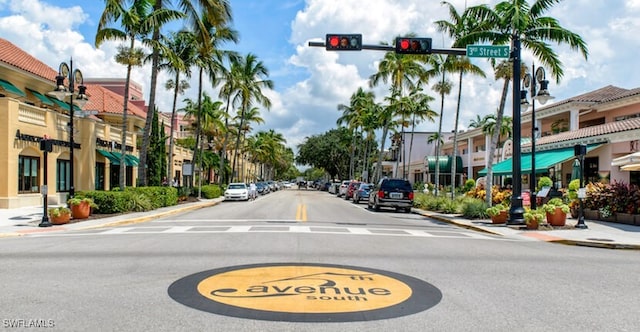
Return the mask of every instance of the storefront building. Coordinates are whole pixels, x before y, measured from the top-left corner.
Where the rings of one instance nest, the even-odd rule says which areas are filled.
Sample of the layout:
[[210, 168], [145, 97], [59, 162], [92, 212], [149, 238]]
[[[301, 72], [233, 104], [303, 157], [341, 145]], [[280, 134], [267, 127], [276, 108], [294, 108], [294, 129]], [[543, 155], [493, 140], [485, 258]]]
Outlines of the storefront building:
[[[4, 39], [0, 39], [0, 209], [43, 205], [41, 192], [46, 174], [49, 204], [59, 204], [65, 202], [69, 192], [71, 172], [69, 123], [70, 104], [64, 101], [58, 100], [48, 94], [56, 88], [55, 80], [58, 72]], [[73, 141], [74, 145], [74, 191], [91, 190], [109, 190], [119, 186], [120, 167], [126, 167], [126, 186], [135, 186], [139, 162], [138, 147], [141, 140], [146, 117], [146, 108], [139, 89], [132, 88], [132, 99], [128, 104], [126, 129], [124, 166], [122, 164], [123, 96], [110, 86], [98, 84], [98, 80], [87, 80], [83, 83], [87, 89], [88, 101], [81, 110], [74, 105]], [[171, 161], [180, 165], [190, 160], [192, 151], [180, 148], [175, 151]], [[41, 150], [40, 142], [45, 139], [51, 140], [52, 148], [47, 154]]]

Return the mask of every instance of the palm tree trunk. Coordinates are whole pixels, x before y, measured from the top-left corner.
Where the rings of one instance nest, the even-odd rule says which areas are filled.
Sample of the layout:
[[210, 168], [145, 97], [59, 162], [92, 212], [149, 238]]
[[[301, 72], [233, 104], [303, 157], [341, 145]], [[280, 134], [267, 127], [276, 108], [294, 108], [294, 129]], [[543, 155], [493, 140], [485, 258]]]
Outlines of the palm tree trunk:
[[224, 162], [226, 159], [226, 149], [228, 140], [230, 134], [228, 128], [229, 128], [228, 123], [229, 113], [230, 101], [231, 95], [227, 96], [227, 100], [225, 112], [225, 126], [226, 130], [224, 139], [222, 144], [222, 148], [220, 162], [220, 175], [219, 180], [221, 185], [224, 183], [226, 171], [224, 167]]
[[[123, 107], [123, 120], [121, 138], [121, 154], [120, 158], [119, 181], [119, 186], [121, 190], [124, 190], [126, 183], [126, 165], [125, 161], [126, 151], [127, 125], [127, 112], [128, 108], [129, 88], [132, 66], [132, 65], [128, 63], [125, 84]], [[130, 45], [130, 53], [134, 50], [135, 43], [135, 39], [132, 38]], [[143, 167], [144, 169], [144, 164], [141, 163], [139, 167]]]
[[[434, 192], [437, 197], [439, 193], [439, 178], [440, 174], [439, 169], [440, 169], [439, 164], [440, 151], [441, 147], [442, 134], [442, 130], [444, 110], [444, 100], [445, 96], [444, 92], [441, 92], [441, 109], [439, 121], [438, 136], [436, 140], [435, 176], [435, 185]], [[445, 73], [443, 70], [442, 75], [442, 83], [444, 86], [445, 80]]]
[[180, 87], [179, 86], [179, 75], [180, 75], [179, 71], [176, 71], [175, 80], [175, 84], [173, 100], [170, 130], [170, 144], [168, 156], [168, 169], [167, 180], [171, 183], [170, 181], [172, 181], [174, 172], [173, 165], [173, 154], [175, 146], [174, 139], [176, 113], [177, 103], [177, 99]]
[[457, 143], [458, 129], [459, 117], [461, 101], [461, 93], [462, 85], [463, 71], [460, 71], [459, 78], [459, 89], [457, 105], [455, 122], [454, 127], [454, 139], [453, 146], [452, 161], [451, 166], [452, 182], [451, 186], [452, 190], [451, 195], [451, 199], [453, 200], [455, 196], [456, 180], [457, 160], [457, 149], [458, 145]]
[[199, 156], [198, 150], [200, 143], [201, 124], [202, 108], [201, 102], [202, 96], [203, 69], [200, 67], [199, 73], [198, 96], [197, 115], [196, 136], [196, 140], [191, 164], [192, 166], [192, 174], [190, 183], [193, 188], [195, 177], [195, 166]]
[[244, 125], [245, 111], [246, 106], [243, 105], [241, 111], [241, 115], [240, 120], [239, 129], [237, 137], [236, 142], [232, 167], [232, 179], [234, 182], [236, 178], [235, 173], [236, 175], [236, 166], [238, 154], [238, 152], [240, 145], [241, 133], [243, 125]]
[[496, 122], [493, 133], [492, 132], [491, 142], [489, 148], [489, 153], [487, 166], [486, 183], [486, 202], [488, 206], [492, 206], [492, 192], [491, 188], [493, 187], [493, 165], [495, 152], [497, 148], [498, 143], [501, 133], [502, 122], [506, 100], [509, 88], [510, 80], [505, 78], [501, 98], [500, 105], [497, 111]]

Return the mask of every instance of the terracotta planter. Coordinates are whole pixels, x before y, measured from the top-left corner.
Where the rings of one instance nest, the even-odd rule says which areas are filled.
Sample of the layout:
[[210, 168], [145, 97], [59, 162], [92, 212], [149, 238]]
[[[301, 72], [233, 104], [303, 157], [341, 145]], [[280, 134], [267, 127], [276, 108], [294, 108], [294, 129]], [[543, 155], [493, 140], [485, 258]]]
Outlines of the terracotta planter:
[[71, 215], [72, 214], [67, 213], [66, 214], [62, 214], [58, 216], [54, 216], [50, 215], [49, 217], [50, 221], [51, 224], [58, 225], [65, 224], [69, 223]]
[[73, 218], [76, 219], [85, 219], [89, 217], [91, 211], [91, 207], [89, 203], [87, 202], [82, 202], [79, 204], [75, 204], [71, 205], [71, 209]]
[[539, 222], [536, 220], [529, 220], [531, 221], [526, 221], [526, 228], [530, 230], [535, 230], [539, 228]]
[[554, 213], [546, 213], [546, 219], [548, 223], [552, 226], [564, 226], [566, 222], [566, 218], [567, 214], [563, 212], [561, 208], [556, 208]]
[[508, 218], [508, 211], [501, 211], [500, 214], [492, 216], [491, 217], [492, 223], [495, 224], [499, 224], [506, 223], [506, 222]]

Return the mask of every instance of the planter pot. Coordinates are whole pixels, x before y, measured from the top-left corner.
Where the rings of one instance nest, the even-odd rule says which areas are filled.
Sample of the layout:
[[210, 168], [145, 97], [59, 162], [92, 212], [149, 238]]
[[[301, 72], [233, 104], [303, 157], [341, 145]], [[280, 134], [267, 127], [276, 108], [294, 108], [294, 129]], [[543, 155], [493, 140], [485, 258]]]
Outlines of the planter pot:
[[616, 221], [619, 223], [634, 225], [635, 223], [635, 215], [626, 213], [616, 213]]
[[508, 218], [508, 211], [501, 211], [500, 214], [492, 216], [491, 217], [492, 223], [495, 224], [499, 224], [506, 223], [506, 222]]
[[50, 215], [49, 217], [50, 221], [51, 224], [58, 225], [65, 224], [69, 223], [71, 215], [71, 214], [66, 213], [68, 214], [62, 214], [58, 216], [54, 216]]
[[546, 219], [548, 223], [552, 226], [564, 226], [566, 222], [566, 213], [561, 210], [561, 208], [556, 208], [554, 213], [547, 213], [546, 215]]
[[89, 217], [91, 211], [91, 207], [89, 203], [87, 202], [82, 202], [79, 204], [71, 205], [71, 207], [72, 215], [74, 219], [85, 219]]
[[532, 220], [530, 221], [526, 221], [526, 228], [530, 230], [535, 230], [539, 228], [539, 222], [536, 220]]
[[599, 219], [599, 211], [597, 210], [588, 209], [584, 209], [584, 216], [586, 219], [597, 220]]

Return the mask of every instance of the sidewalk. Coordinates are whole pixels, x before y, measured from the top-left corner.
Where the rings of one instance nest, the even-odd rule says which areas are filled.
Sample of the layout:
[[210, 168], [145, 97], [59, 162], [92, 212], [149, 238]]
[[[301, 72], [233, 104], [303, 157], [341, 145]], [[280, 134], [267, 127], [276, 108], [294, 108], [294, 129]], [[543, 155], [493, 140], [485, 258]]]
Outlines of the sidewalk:
[[[450, 215], [421, 210], [414, 208], [414, 212], [437, 220], [473, 230], [490, 233], [496, 235], [515, 237], [523, 237], [531, 239], [561, 244], [582, 246], [615, 249], [627, 249], [640, 250], [640, 227], [631, 225], [591, 220], [585, 220], [588, 229], [579, 229], [573, 228], [569, 229], [541, 230], [527, 230], [522, 226], [509, 226], [505, 224], [492, 224], [490, 220], [471, 220], [463, 218], [457, 215]], [[567, 218], [566, 226], [573, 226], [577, 223], [577, 219]]]
[[38, 227], [43, 215], [43, 207], [28, 207], [16, 209], [0, 209], [0, 238], [9, 237], [21, 236], [26, 234], [44, 232], [57, 232], [105, 227], [110, 227], [127, 224], [131, 224], [144, 222], [155, 219], [192, 210], [213, 206], [224, 200], [224, 197], [213, 199], [201, 199], [197, 202], [191, 202], [144, 212], [138, 212], [118, 215], [102, 218], [84, 220], [78, 222], [61, 225], [54, 225], [50, 227]]
[[[589, 229], [560, 229], [548, 231], [537, 231], [525, 230], [518, 226], [496, 225], [487, 220], [469, 220], [456, 215], [450, 215], [421, 210], [414, 208], [412, 212], [461, 227], [502, 236], [513, 237], [521, 237], [529, 239], [563, 244], [614, 249], [629, 249], [640, 250], [640, 227], [636, 226], [590, 220], [584, 221]], [[171, 215], [215, 205], [224, 200], [223, 198], [215, 199], [202, 199], [198, 202], [192, 202], [145, 212], [132, 213], [96, 219], [91, 219], [75, 223], [49, 227], [37, 227], [42, 218], [42, 207], [32, 207], [16, 209], [0, 209], [0, 238], [19, 236], [31, 233], [44, 232], [57, 232], [104, 227], [110, 227], [119, 225], [139, 223]], [[567, 219], [567, 225], [574, 226], [576, 219]]]

